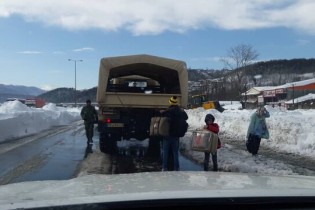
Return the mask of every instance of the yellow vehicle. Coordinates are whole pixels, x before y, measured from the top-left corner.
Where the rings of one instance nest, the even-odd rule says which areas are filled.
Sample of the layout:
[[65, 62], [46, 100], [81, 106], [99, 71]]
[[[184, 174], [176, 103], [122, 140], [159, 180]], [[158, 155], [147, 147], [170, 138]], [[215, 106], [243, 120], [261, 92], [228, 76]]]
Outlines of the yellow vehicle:
[[199, 94], [197, 95], [192, 95], [190, 99], [190, 101], [189, 108], [193, 109], [194, 108], [203, 107], [205, 110], [210, 109], [216, 109], [221, 112], [225, 111], [224, 110], [221, 106], [219, 102], [217, 101], [212, 101], [208, 100], [208, 96], [205, 94]]

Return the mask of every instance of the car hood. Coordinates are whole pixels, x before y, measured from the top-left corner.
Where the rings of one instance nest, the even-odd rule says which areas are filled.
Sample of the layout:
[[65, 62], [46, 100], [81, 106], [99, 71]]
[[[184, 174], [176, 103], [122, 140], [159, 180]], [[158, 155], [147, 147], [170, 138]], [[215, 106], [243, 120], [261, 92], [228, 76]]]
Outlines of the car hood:
[[247, 174], [220, 172], [150, 172], [148, 173], [143, 173], [112, 175], [88, 175], [68, 180], [56, 181], [37, 181], [16, 183], [0, 186], [0, 203], [1, 209], [24, 208], [29, 208], [51, 206], [105, 202], [113, 202], [128, 201], [183, 198], [212, 198], [245, 197], [296, 196], [315, 196], [315, 178], [307, 176], [263, 176]]

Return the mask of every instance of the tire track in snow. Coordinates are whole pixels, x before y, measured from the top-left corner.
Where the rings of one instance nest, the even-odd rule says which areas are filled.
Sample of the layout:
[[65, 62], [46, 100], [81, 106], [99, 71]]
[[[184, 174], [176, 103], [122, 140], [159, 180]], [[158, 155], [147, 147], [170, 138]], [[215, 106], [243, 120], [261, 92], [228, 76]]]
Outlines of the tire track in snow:
[[[301, 175], [314, 176], [315, 174], [315, 160], [309, 157], [299, 155], [291, 153], [286, 153], [282, 151], [277, 151], [271, 148], [263, 147], [265, 146], [261, 145], [258, 153], [258, 157], [252, 157], [255, 158], [257, 163], [265, 162], [280, 163], [286, 164], [294, 173]], [[234, 140], [230, 139], [225, 139], [221, 142], [225, 143], [228, 148], [230, 144], [230, 148], [229, 151], [232, 152], [240, 154], [244, 154], [244, 152], [251, 156], [251, 154], [247, 152], [245, 142], [243, 141]]]

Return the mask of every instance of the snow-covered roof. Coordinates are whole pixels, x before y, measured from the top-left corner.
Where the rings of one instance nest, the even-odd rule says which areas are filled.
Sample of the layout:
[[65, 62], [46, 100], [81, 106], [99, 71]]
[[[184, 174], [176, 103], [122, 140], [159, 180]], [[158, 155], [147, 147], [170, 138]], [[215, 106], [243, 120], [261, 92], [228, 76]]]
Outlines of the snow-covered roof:
[[274, 86], [267, 86], [263, 87], [255, 87], [253, 88], [259, 91], [271, 90], [275, 88]]
[[[315, 78], [310, 79], [296, 82], [289, 83], [283, 84], [285, 85], [274, 86], [256, 87], [254, 87], [246, 91], [246, 95], [258, 95], [260, 92], [269, 90], [273, 90], [286, 88], [293, 87], [293, 86], [296, 87], [308, 85], [314, 83], [315, 83]], [[245, 95], [245, 93], [242, 93], [242, 95]]]
[[[260, 93], [261, 92], [265, 90], [271, 90], [275, 88], [271, 86], [267, 86], [265, 87], [253, 87], [250, 89], [246, 91], [246, 95], [259, 95]], [[242, 95], [245, 95], [245, 93], [242, 93]]]
[[314, 83], [315, 83], [315, 78], [310, 79], [296, 82], [288, 83], [287, 83], [283, 85], [277, 86], [277, 88], [275, 89], [282, 88], [286, 88], [290, 87], [295, 86], [295, 87], [308, 85]]
[[[300, 97], [294, 99], [294, 102], [297, 103], [306, 101], [311, 100], [315, 100], [315, 94], [310, 93], [310, 94]], [[287, 104], [293, 104], [293, 100], [288, 100], [290, 101], [284, 102]]]

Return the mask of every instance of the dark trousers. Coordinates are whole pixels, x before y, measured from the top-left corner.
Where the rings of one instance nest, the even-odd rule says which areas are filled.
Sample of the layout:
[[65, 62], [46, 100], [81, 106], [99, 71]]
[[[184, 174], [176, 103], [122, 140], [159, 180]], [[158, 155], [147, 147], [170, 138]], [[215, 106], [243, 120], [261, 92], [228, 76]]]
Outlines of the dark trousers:
[[246, 145], [248, 152], [253, 153], [251, 154], [256, 155], [258, 152], [260, 146], [261, 138], [258, 136], [253, 134], [249, 134], [248, 140], [246, 141]]
[[[204, 165], [204, 171], [208, 171], [209, 169], [209, 164], [210, 154], [209, 152], [205, 152]], [[212, 154], [211, 152], [213, 167], [213, 171], [217, 171], [218, 169], [217, 156], [217, 152], [216, 152]]]
[[89, 123], [85, 122], [85, 126], [86, 136], [88, 140], [88, 141], [92, 141], [92, 140], [94, 133], [93, 134], [94, 128], [94, 123]]
[[171, 150], [173, 154], [174, 168], [175, 171], [179, 171], [179, 154], [178, 156], [179, 150], [179, 138], [177, 137], [164, 137], [163, 140], [163, 144], [162, 165], [163, 168], [162, 169], [163, 171], [167, 171], [169, 170], [168, 166], [169, 156], [169, 151]]

